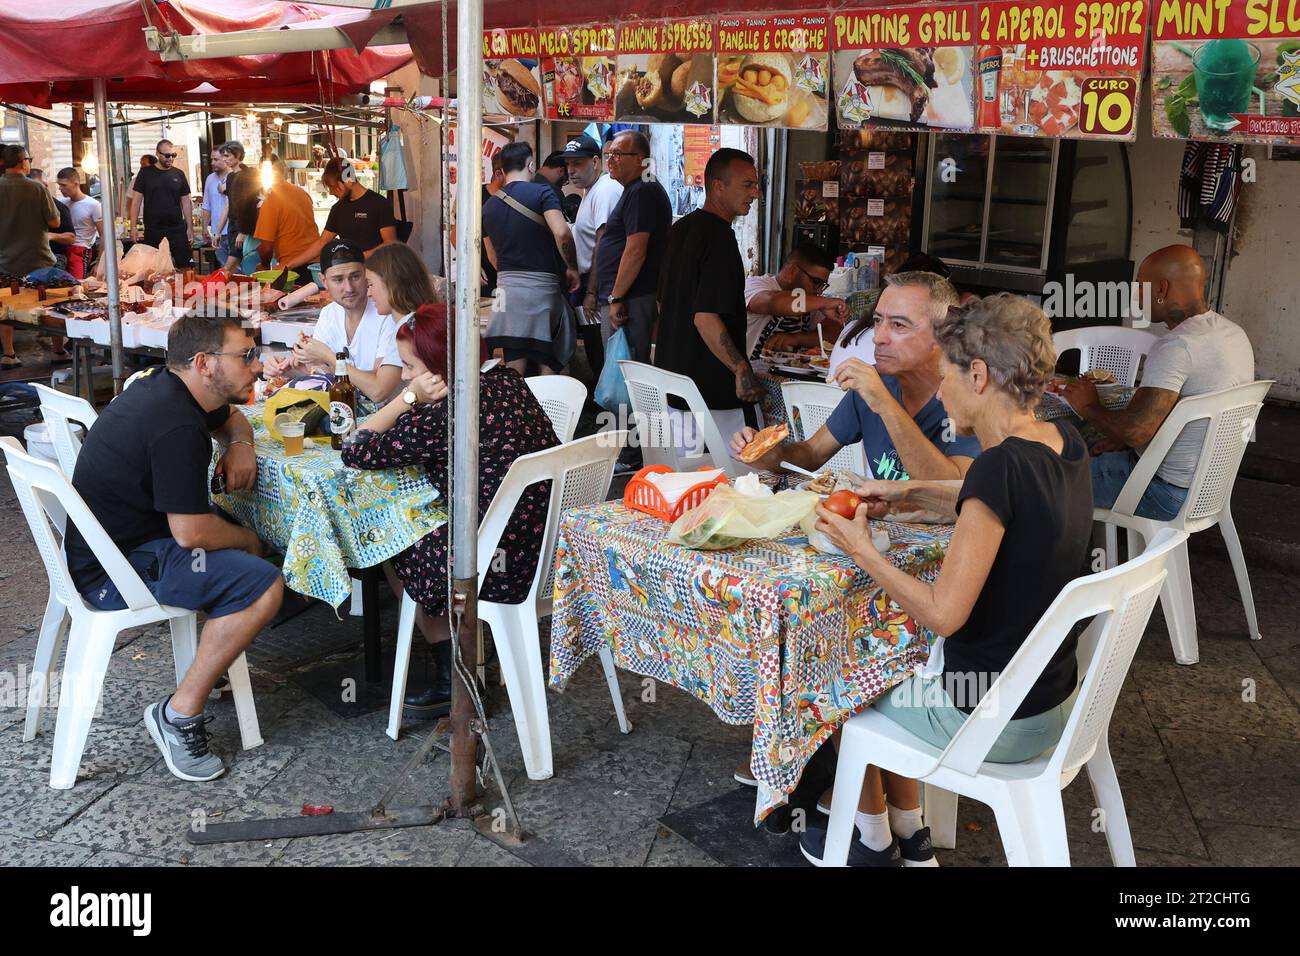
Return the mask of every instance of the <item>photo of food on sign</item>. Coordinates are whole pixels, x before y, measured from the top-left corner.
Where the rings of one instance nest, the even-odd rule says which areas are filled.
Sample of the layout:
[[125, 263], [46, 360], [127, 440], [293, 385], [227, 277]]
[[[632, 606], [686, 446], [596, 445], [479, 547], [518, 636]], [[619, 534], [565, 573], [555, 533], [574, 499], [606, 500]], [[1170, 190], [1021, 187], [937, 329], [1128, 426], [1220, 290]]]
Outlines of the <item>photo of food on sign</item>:
[[624, 123], [645, 123], [714, 124], [716, 101], [714, 85], [715, 56], [712, 21], [704, 20], [689, 21], [639, 21], [620, 24], [616, 76], [615, 120]]
[[484, 32], [483, 89], [482, 111], [484, 115], [509, 121], [541, 118], [541, 88], [536, 32], [531, 29], [502, 29]]
[[1131, 0], [1074, 0], [1024, 3], [1009, 0], [981, 6], [976, 64], [976, 121], [978, 129], [1007, 135], [1134, 140], [1136, 133], [1136, 114], [1143, 63], [1147, 6]]
[[718, 122], [725, 124], [765, 126], [825, 131], [829, 118], [829, 21], [825, 15], [793, 16], [719, 18], [718, 25], [719, 52], [717, 66]]
[[833, 16], [835, 99], [839, 129], [856, 129], [869, 126], [923, 131], [932, 128], [968, 130], [974, 126], [973, 102], [974, 80], [973, 51], [976, 6], [970, 4], [944, 7], [897, 7], [838, 13]]
[[546, 117], [550, 119], [576, 119], [606, 121], [613, 119], [614, 111], [616, 34], [612, 25], [576, 28], [538, 29]]

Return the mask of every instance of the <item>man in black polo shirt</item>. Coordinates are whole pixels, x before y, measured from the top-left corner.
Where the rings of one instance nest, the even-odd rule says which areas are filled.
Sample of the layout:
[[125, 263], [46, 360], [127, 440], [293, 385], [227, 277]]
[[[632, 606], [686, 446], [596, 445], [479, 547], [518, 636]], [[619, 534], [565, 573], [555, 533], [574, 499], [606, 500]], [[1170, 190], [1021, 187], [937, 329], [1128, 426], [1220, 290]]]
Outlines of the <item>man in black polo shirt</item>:
[[[172, 773], [180, 779], [205, 782], [223, 774], [225, 767], [209, 749], [204, 705], [214, 685], [280, 608], [284, 585], [276, 567], [261, 558], [261, 544], [256, 534], [211, 512], [208, 471], [214, 436], [224, 448], [215, 470], [229, 489], [250, 489], [257, 478], [252, 429], [246, 417], [230, 404], [244, 401], [261, 369], [254, 342], [236, 318], [189, 315], [180, 318], [169, 330], [167, 367], [141, 379], [107, 406], [87, 435], [74, 471], [73, 486], [161, 604], [207, 612], [195, 660], [174, 693], [146, 708], [144, 721]], [[76, 587], [88, 603], [101, 610], [120, 610], [127, 605], [80, 534], [70, 525], [65, 541], [68, 566]]]
[[[705, 167], [705, 206], [680, 219], [671, 229], [661, 274], [660, 297], [661, 317], [654, 364], [693, 379], [723, 436], [731, 436], [747, 424], [757, 428], [756, 404], [763, 391], [745, 353], [747, 313], [744, 295], [745, 270], [732, 226], [733, 220], [748, 213], [759, 194], [759, 177], [752, 157], [740, 150], [724, 148], [714, 153]], [[690, 436], [683, 436], [683, 448], [699, 447]], [[679, 399], [669, 399], [674, 408], [686, 407]]]
[[396, 223], [391, 200], [361, 185], [350, 162], [345, 159], [331, 158], [322, 170], [322, 182], [337, 201], [330, 211], [319, 241], [300, 254], [280, 262], [281, 267], [292, 268], [319, 260], [321, 250], [336, 238], [344, 239], [351, 245], [361, 249], [366, 257], [382, 245], [398, 241]]
[[671, 204], [663, 187], [649, 171], [650, 144], [645, 135], [632, 129], [618, 133], [606, 153], [610, 177], [624, 187], [621, 197], [611, 212], [593, 253], [593, 272], [588, 287], [595, 290], [601, 317], [602, 339], [605, 344], [615, 329], [623, 328], [635, 360], [648, 364], [653, 327], [657, 318], [656, 293], [672, 220]]
[[168, 239], [173, 262], [177, 268], [188, 268], [192, 263], [191, 245], [193, 240], [192, 203], [189, 185], [184, 173], [173, 165], [178, 154], [175, 146], [168, 140], [161, 140], [157, 145], [157, 165], [141, 169], [134, 182], [130, 214], [130, 237], [134, 242], [137, 238], [137, 223], [143, 203], [144, 235], [143, 241], [147, 245], [159, 247], [164, 238]]

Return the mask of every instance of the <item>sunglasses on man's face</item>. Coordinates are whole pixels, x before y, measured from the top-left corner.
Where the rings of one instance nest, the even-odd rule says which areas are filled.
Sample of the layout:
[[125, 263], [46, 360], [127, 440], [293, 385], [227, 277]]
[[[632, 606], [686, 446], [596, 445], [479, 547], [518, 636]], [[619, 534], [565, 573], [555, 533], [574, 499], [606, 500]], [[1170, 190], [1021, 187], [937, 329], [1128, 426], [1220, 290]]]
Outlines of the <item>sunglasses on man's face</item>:
[[258, 353], [258, 348], [255, 346], [246, 350], [233, 352], [227, 351], [209, 351], [196, 353], [191, 357], [190, 362], [193, 362], [197, 355], [202, 354], [217, 356], [229, 355], [242, 357], [244, 365], [250, 365], [256, 360]]
[[812, 284], [815, 291], [819, 292], [824, 290], [829, 284], [829, 279], [819, 279], [800, 266], [796, 266], [808, 279]]
[[175, 159], [178, 155], [178, 153], [160, 153], [159, 156], [165, 159]]

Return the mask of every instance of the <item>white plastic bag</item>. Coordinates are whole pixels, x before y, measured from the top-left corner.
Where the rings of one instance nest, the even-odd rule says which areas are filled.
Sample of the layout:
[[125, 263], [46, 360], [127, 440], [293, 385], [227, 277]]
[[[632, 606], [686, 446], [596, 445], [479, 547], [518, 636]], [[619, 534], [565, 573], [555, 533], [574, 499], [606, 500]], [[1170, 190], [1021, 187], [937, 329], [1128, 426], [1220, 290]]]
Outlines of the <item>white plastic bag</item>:
[[718, 550], [734, 547], [749, 540], [771, 538], [794, 526], [812, 512], [819, 499], [816, 494], [804, 491], [788, 490], [770, 497], [760, 498], [748, 497], [725, 485], [714, 489], [702, 504], [686, 513], [672, 525], [668, 541], [691, 549]]

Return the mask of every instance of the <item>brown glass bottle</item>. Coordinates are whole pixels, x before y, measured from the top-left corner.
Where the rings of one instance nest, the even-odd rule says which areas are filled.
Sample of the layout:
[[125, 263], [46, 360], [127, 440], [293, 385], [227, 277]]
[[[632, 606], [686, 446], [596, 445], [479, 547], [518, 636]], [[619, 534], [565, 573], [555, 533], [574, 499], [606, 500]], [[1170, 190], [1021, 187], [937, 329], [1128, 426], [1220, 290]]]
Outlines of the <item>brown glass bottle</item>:
[[336, 450], [342, 450], [344, 439], [354, 431], [356, 426], [356, 390], [348, 377], [345, 353], [336, 353], [336, 380], [330, 392], [330, 404], [329, 417], [332, 447]]

